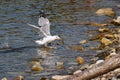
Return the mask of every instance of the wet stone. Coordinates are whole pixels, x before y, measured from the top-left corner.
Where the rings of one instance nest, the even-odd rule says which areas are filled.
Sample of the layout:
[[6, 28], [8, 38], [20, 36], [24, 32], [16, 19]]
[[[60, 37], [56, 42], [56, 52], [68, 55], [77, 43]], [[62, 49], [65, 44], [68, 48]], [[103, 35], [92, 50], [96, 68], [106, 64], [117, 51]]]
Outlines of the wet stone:
[[31, 69], [33, 71], [43, 71], [44, 70], [42, 66], [37, 64], [34, 64]]
[[71, 46], [69, 47], [73, 50], [84, 51], [85, 51], [85, 48], [84, 47], [80, 45], [75, 45], [77, 46]]
[[58, 75], [54, 75], [56, 76], [52, 76], [52, 80], [61, 80], [70, 76], [71, 75], [66, 75], [62, 76]]
[[7, 78], [3, 78], [0, 80], [7, 80]]
[[100, 8], [102, 9], [98, 9], [96, 12], [96, 14], [100, 15], [104, 15], [112, 17], [116, 16], [115, 15], [115, 13], [112, 8]]
[[80, 68], [80, 70], [84, 70], [88, 68], [89, 68], [89, 64], [83, 64]]
[[81, 39], [80, 44], [84, 44], [87, 43], [87, 40], [82, 40]]
[[61, 69], [64, 68], [64, 63], [62, 62], [57, 62], [56, 65], [57, 69]]
[[81, 57], [77, 57], [77, 59], [76, 59], [78, 63], [78, 64], [82, 64], [85, 63], [84, 59]]
[[111, 41], [111, 40], [106, 38], [102, 38], [101, 40], [101, 44], [102, 43], [106, 46], [107, 46], [113, 43], [113, 41]]

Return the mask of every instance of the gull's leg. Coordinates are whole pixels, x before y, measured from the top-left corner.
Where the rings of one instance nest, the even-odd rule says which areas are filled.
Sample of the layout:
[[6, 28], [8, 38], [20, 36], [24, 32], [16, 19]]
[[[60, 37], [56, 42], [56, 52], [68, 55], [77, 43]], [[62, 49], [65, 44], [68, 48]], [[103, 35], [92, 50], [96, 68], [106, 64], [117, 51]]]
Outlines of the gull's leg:
[[52, 45], [52, 44], [51, 42], [49, 47], [48, 44], [45, 44], [46, 49], [47, 48], [56, 49], [56, 47]]
[[55, 49], [57, 48], [55, 43], [53, 42], [51, 42], [51, 47]]

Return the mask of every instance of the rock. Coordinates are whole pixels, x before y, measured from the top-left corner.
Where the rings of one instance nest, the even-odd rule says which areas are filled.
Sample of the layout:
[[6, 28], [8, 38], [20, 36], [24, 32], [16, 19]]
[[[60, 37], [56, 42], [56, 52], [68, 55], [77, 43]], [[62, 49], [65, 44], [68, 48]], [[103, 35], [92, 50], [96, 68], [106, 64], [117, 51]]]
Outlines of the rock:
[[23, 76], [18, 76], [12, 79], [13, 80], [23, 80]]
[[3, 78], [0, 80], [7, 80], [7, 78]]
[[80, 41], [80, 44], [84, 44], [87, 43], [87, 40], [84, 40]]
[[75, 45], [77, 46], [71, 46], [69, 47], [73, 50], [85, 51], [84, 47], [80, 45]]
[[78, 63], [78, 64], [82, 64], [85, 63], [84, 59], [81, 57], [77, 57], [77, 59], [76, 59]]
[[113, 43], [113, 41], [111, 41], [111, 40], [106, 38], [102, 38], [101, 41], [101, 43], [105, 45], [106, 46], [107, 46]]
[[116, 6], [118, 7], [119, 8], [120, 8], [120, 4]]
[[74, 75], [79, 73], [83, 71], [80, 70], [78, 70], [73, 73]]
[[111, 51], [110, 55], [106, 56], [105, 59], [106, 60], [108, 60], [112, 57], [116, 55], [119, 55], [117, 54], [116, 54], [116, 50], [114, 49], [112, 49], [112, 53]]
[[40, 71], [44, 70], [42, 66], [37, 64], [34, 64], [31, 69], [33, 71]]
[[116, 29], [118, 30], [118, 33], [120, 33], [120, 28]]
[[62, 69], [64, 67], [64, 63], [62, 62], [57, 62], [56, 65], [57, 69]]
[[96, 35], [92, 37], [91, 37], [90, 41], [97, 40], [101, 39], [104, 35], [103, 33], [100, 33]]
[[114, 19], [112, 20], [120, 24], [120, 16], [118, 16], [117, 19]]
[[58, 75], [54, 75], [56, 76], [52, 76], [52, 80], [61, 80], [70, 76], [71, 75], [66, 75], [62, 76]]
[[91, 22], [88, 24], [87, 25], [99, 27], [103, 27], [108, 26], [107, 24], [103, 24], [92, 22]]
[[109, 30], [108, 28], [101, 28], [100, 27], [99, 32], [105, 32]]
[[40, 61], [34, 60], [33, 60], [29, 62], [29, 67], [31, 67], [36, 64], [36, 65], [40, 65]]
[[114, 38], [119, 40], [120, 36], [120, 34], [114, 34]]
[[92, 50], [96, 50], [97, 48], [92, 46], [91, 45], [89, 49]]
[[90, 61], [94, 63], [95, 62], [100, 58], [97, 57], [95, 57], [90, 60]]
[[98, 9], [96, 12], [96, 14], [100, 15], [104, 15], [112, 17], [116, 16], [115, 15], [115, 13], [112, 8], [100, 8], [102, 9]]
[[80, 68], [81, 70], [85, 70], [85, 69], [89, 68], [89, 64], [83, 64]]
[[112, 34], [105, 34], [105, 37], [108, 38], [114, 38], [114, 35]]
[[103, 50], [106, 46], [105, 45], [101, 43], [98, 47], [99, 50]]
[[42, 80], [47, 80], [47, 79], [43, 77], [44, 78], [39, 79]]
[[40, 63], [41, 62], [37, 59], [32, 60], [30, 63], [29, 61], [29, 65], [32, 71], [40, 71], [44, 70]]
[[117, 26], [120, 26], [120, 16], [118, 16], [117, 19], [114, 19], [110, 22], [113, 24]]
[[39, 60], [34, 60], [30, 62], [29, 65], [32, 71], [40, 71], [44, 70], [42, 66], [41, 65]]
[[98, 64], [104, 62], [104, 60], [97, 60], [95, 64]]

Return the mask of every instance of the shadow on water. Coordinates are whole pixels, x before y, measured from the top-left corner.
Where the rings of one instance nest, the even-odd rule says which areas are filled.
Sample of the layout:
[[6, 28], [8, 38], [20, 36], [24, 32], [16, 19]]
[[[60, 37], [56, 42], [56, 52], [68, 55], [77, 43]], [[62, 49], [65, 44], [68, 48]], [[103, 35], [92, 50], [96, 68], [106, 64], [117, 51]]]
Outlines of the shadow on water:
[[[0, 48], [0, 53], [5, 53], [16, 52], [20, 52], [24, 50], [25, 49], [40, 48], [40, 46], [23, 46], [25, 47], [13, 48], [9, 47], [11, 48]], [[41, 47], [42, 49], [42, 46]]]

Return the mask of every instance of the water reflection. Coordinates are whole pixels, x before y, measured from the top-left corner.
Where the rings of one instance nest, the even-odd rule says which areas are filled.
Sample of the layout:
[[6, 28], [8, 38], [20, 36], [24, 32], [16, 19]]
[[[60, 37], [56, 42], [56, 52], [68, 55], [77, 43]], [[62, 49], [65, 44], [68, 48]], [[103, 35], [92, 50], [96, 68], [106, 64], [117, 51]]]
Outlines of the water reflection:
[[56, 61], [57, 63], [59, 61], [59, 57], [58, 56], [54, 54], [54, 51], [46, 48], [37, 48], [37, 52], [39, 59], [40, 57], [41, 63], [41, 64], [47, 67], [51, 68], [55, 68]]

